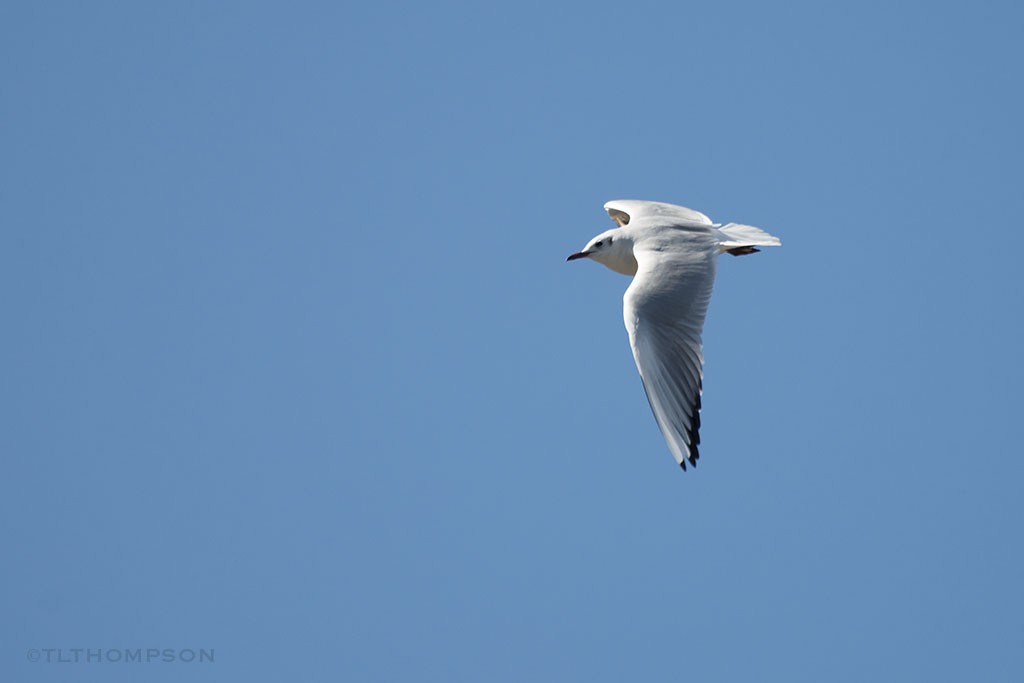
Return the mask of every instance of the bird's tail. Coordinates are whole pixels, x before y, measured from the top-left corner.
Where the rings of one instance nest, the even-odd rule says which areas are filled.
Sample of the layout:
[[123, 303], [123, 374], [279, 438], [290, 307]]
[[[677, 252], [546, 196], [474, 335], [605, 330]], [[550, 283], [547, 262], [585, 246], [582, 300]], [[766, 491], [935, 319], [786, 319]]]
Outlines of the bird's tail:
[[782, 240], [758, 228], [752, 226], [732, 223], [717, 228], [723, 235], [723, 239], [720, 243], [720, 251], [729, 253], [733, 255], [743, 255], [757, 252], [756, 246], [780, 246]]

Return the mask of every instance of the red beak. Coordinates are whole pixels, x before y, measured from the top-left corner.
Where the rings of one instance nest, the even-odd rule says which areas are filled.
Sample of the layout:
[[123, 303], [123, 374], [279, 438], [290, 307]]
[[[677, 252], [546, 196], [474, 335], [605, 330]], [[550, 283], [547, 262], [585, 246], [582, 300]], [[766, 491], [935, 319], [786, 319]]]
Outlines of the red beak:
[[566, 262], [579, 259], [584, 258], [588, 256], [588, 254], [584, 252], [577, 252], [567, 257]]

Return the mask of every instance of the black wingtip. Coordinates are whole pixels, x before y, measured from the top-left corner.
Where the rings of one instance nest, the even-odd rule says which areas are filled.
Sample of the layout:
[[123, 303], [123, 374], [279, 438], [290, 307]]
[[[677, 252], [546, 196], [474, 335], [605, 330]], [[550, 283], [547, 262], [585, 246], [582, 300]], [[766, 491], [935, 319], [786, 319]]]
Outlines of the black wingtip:
[[691, 446], [689, 455], [685, 458], [679, 464], [683, 471], [687, 471], [687, 463], [688, 461], [691, 467], [696, 468], [699, 457], [699, 453], [697, 445]]
[[688, 433], [690, 448], [690, 452], [688, 458], [691, 466], [696, 467], [699, 457], [699, 451], [700, 437], [699, 430], [701, 425], [700, 414], [702, 406], [702, 377], [698, 383], [698, 391], [693, 409], [692, 425]]

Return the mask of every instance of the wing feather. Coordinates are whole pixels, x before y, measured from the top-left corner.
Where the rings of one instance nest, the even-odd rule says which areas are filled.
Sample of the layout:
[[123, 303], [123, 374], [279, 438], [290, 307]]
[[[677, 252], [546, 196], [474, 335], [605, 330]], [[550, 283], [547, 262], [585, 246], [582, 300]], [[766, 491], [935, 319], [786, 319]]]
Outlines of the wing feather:
[[666, 219], [678, 226], [709, 228], [713, 226], [712, 221], [702, 213], [688, 208], [670, 204], [640, 200], [616, 200], [605, 203], [604, 208], [609, 215], [620, 227], [643, 219]]
[[717, 246], [715, 239], [695, 237], [688, 248], [670, 251], [635, 250], [639, 269], [624, 297], [624, 318], [635, 360], [655, 419], [674, 457], [685, 471], [687, 461], [695, 467], [698, 456], [703, 364], [701, 334], [714, 280]]

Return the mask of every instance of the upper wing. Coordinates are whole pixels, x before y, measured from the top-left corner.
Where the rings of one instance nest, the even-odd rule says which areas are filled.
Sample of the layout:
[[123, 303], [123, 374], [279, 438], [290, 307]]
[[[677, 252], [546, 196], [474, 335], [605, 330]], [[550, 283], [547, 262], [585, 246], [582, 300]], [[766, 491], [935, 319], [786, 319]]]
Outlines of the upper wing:
[[705, 215], [697, 211], [683, 207], [665, 203], [637, 200], [614, 200], [606, 203], [604, 207], [611, 217], [620, 227], [638, 219], [652, 217], [671, 219], [672, 223], [684, 226], [713, 226], [712, 221]]
[[636, 363], [651, 407], [660, 429], [677, 462], [685, 469], [687, 460], [695, 467], [698, 456], [703, 361], [701, 333], [712, 290], [715, 273], [717, 242], [709, 237], [701, 239], [696, 237], [685, 249], [667, 251], [635, 250], [639, 269], [624, 297], [624, 319]]

